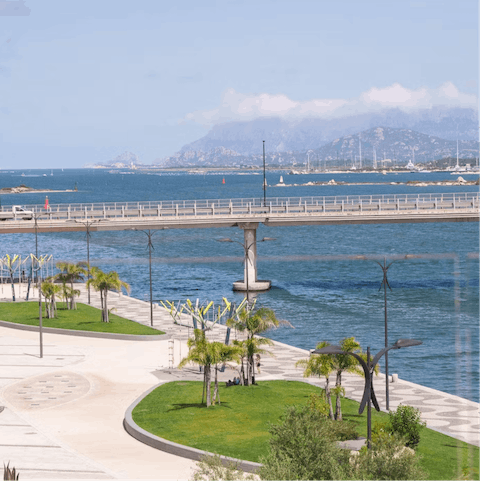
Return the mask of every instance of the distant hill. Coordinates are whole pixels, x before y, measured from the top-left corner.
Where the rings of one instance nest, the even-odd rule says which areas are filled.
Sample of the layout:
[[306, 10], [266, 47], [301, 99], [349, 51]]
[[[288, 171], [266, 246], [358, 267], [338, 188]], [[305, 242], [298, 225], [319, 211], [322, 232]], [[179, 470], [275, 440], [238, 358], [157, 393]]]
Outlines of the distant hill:
[[262, 151], [262, 141], [265, 140], [267, 152], [293, 152], [319, 148], [338, 138], [381, 126], [385, 128], [406, 129], [447, 140], [478, 140], [478, 114], [475, 110], [466, 108], [437, 108], [407, 112], [397, 108], [384, 110], [376, 113], [368, 113], [339, 118], [322, 119], [316, 118], [297, 120], [288, 120], [277, 118], [265, 118], [244, 122], [231, 122], [214, 126], [206, 136], [182, 147], [179, 152], [209, 152], [221, 147], [244, 156], [259, 155]]
[[[339, 137], [317, 148], [276, 152], [266, 152], [266, 165], [290, 166], [310, 162], [311, 167], [353, 166], [373, 166], [375, 157], [379, 162], [383, 159], [389, 159], [392, 164], [404, 165], [411, 161], [418, 163], [423, 163], [448, 157], [456, 157], [457, 142], [426, 134], [411, 129], [395, 128], [379, 126], [360, 132]], [[252, 166], [260, 166], [263, 162], [263, 153], [260, 146], [260, 152], [248, 155], [222, 147], [215, 147], [207, 152], [196, 150], [180, 151], [173, 156], [158, 160], [154, 163], [162, 167], [202, 167], [229, 166], [233, 167]], [[460, 159], [471, 159], [478, 155], [478, 142], [474, 140], [460, 140], [458, 146]]]

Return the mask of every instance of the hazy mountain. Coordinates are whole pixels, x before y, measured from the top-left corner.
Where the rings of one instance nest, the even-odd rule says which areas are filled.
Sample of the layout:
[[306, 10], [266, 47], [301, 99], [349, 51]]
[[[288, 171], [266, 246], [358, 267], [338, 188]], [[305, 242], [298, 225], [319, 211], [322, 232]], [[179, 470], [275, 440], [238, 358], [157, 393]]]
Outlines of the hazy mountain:
[[463, 108], [437, 108], [407, 112], [397, 108], [384, 110], [376, 113], [367, 113], [345, 117], [327, 119], [313, 118], [292, 121], [278, 118], [265, 118], [244, 122], [232, 122], [214, 126], [207, 135], [183, 147], [179, 153], [191, 151], [209, 152], [216, 148], [221, 147], [234, 151], [241, 155], [249, 156], [262, 153], [262, 141], [266, 140], [266, 152], [305, 151], [318, 148], [340, 137], [353, 134], [379, 126], [401, 129], [410, 129], [425, 134], [448, 140], [475, 140], [478, 136], [478, 115], [475, 110]]
[[[372, 165], [375, 158], [379, 161], [383, 159], [391, 159], [392, 163], [404, 164], [409, 162], [422, 163], [448, 157], [456, 157], [457, 145], [456, 140], [448, 140], [418, 132], [412, 129], [397, 129], [386, 127], [378, 127], [358, 133], [341, 137], [321, 147], [310, 152], [310, 161], [325, 162], [329, 165], [351, 165], [356, 161], [356, 165], [359, 166], [361, 154], [362, 165]], [[478, 155], [478, 141], [472, 140], [458, 140], [459, 159], [472, 158]]]
[[[411, 161], [418, 163], [423, 163], [448, 157], [456, 157], [457, 140], [449, 140], [408, 129], [385, 127], [376, 127], [364, 131], [342, 136], [318, 148], [266, 153], [266, 165], [290, 166], [309, 162], [312, 167], [323, 167], [360, 165], [360, 157], [362, 166], [373, 166], [375, 157], [379, 162], [383, 159], [390, 159], [392, 164], [404, 165]], [[243, 155], [236, 151], [227, 149], [223, 147], [216, 147], [207, 152], [199, 150], [190, 150], [176, 153], [175, 155], [155, 162], [158, 166], [165, 167], [187, 166], [200, 167], [230, 166], [234, 167], [249, 166], [260, 166], [263, 162], [263, 152], [247, 155]], [[471, 159], [478, 155], [478, 140], [459, 140], [458, 146], [460, 159]]]

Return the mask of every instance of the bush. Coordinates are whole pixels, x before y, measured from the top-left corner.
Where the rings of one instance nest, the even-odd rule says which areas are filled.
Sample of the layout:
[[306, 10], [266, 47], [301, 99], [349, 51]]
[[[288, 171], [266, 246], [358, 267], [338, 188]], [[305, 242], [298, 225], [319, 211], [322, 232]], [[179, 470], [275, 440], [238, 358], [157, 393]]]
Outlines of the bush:
[[421, 421], [420, 411], [412, 406], [404, 405], [399, 405], [396, 411], [390, 411], [389, 415], [389, 419], [392, 431], [406, 438], [406, 446], [415, 449], [420, 441], [420, 432], [422, 428], [426, 426], [425, 422]]
[[314, 393], [310, 394], [307, 405], [309, 409], [313, 411], [317, 411], [323, 415], [327, 417], [329, 416], [329, 406], [325, 396], [324, 390], [321, 395]]
[[372, 449], [362, 448], [358, 456], [354, 457], [352, 461], [354, 472], [351, 479], [360, 479], [364, 480], [368, 479], [383, 480], [417, 480], [426, 479], [427, 475], [420, 467], [419, 463], [420, 459], [416, 456], [414, 451], [404, 446], [404, 439], [395, 433], [391, 435], [379, 436], [376, 442], [372, 442]]
[[268, 455], [261, 460], [263, 466], [258, 473], [262, 479], [280, 479], [284, 480], [313, 479], [319, 480], [326, 479], [347, 479], [351, 476], [352, 468], [349, 462], [350, 452], [339, 447], [336, 442], [334, 431], [332, 427], [335, 423], [316, 410], [310, 410], [308, 406], [302, 408], [290, 407], [282, 417], [280, 425], [272, 425], [270, 431], [272, 436], [270, 440], [270, 449]]

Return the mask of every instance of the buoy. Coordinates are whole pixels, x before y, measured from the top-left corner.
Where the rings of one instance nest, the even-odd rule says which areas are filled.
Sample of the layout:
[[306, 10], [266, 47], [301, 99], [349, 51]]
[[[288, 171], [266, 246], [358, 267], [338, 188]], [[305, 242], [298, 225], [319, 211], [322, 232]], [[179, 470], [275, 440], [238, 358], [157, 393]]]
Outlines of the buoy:
[[222, 183], [223, 184], [225, 184], [225, 178], [223, 178]]

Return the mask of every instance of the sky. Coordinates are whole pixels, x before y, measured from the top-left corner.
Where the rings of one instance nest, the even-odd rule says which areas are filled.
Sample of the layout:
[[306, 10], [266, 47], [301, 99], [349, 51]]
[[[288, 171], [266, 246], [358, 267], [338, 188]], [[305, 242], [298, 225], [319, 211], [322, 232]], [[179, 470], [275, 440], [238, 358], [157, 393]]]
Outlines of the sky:
[[446, 105], [478, 108], [478, 2], [474, 0], [216, 0], [0, 0], [0, 169], [80, 167], [87, 163], [105, 162], [129, 150], [147, 164], [176, 152], [184, 145], [205, 135], [215, 124], [271, 116], [287, 118], [329, 117], [393, 106], [409, 109]]

